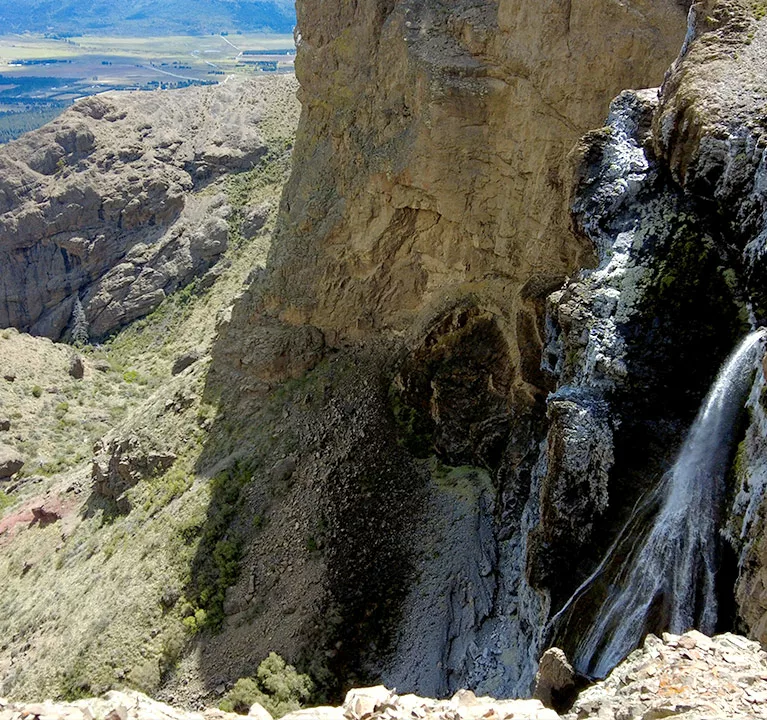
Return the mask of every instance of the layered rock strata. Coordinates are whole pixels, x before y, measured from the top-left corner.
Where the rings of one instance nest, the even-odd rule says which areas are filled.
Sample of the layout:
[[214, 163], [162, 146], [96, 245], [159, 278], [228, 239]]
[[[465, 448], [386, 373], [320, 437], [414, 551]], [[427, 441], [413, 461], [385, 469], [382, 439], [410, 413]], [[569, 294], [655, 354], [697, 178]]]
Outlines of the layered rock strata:
[[270, 149], [260, 126], [266, 110], [265, 93], [285, 93], [283, 86], [295, 82], [289, 77], [229, 81], [217, 86], [148, 93], [107, 93], [82, 100], [51, 123], [0, 149], [0, 325], [56, 339], [75, 330], [76, 324], [97, 338], [155, 309], [168, 294], [206, 272], [222, 255], [228, 246], [230, 206], [223, 192], [199, 192], [224, 174], [252, 169]]

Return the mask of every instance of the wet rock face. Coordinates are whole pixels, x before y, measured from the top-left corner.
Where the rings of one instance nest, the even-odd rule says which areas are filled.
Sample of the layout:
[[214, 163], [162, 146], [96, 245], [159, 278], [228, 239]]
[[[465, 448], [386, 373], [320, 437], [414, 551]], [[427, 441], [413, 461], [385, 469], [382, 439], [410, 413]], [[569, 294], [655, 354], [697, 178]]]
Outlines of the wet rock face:
[[76, 298], [81, 300], [91, 337], [97, 338], [153, 310], [169, 294], [212, 267], [227, 249], [229, 208], [222, 193], [203, 197], [196, 192], [223, 174], [250, 169], [268, 149], [259, 128], [261, 87], [292, 80], [275, 78], [265, 81], [237, 81], [214, 87], [132, 94], [109, 94], [83, 100], [49, 124], [0, 149], [0, 324], [56, 339], [69, 332]]
[[[584, 270], [549, 298], [549, 335], [543, 359], [559, 382], [548, 402], [549, 427], [539, 523], [529, 550], [529, 574], [535, 586], [550, 592], [555, 612], [595, 566], [638, 499], [668, 467], [720, 365], [744, 330], [744, 308], [736, 284], [738, 262], [729, 254], [728, 243], [711, 208], [697, 203], [671, 180], [664, 164], [652, 151], [654, 119], [658, 102], [657, 91], [624, 92], [613, 102], [606, 128], [586, 135], [579, 148], [573, 209], [576, 226], [592, 240], [601, 260], [596, 270]], [[579, 616], [588, 615], [598, 603], [578, 610]]]
[[508, 347], [495, 318], [473, 306], [456, 310], [443, 318], [404, 362], [392, 389], [395, 410], [406, 440], [416, 454], [428, 455], [435, 453], [451, 466], [470, 464], [488, 467], [496, 467], [509, 432], [512, 385], [514, 371]]
[[[550, 298], [550, 341], [544, 354], [561, 383], [551, 402], [577, 388], [605, 401], [613, 428], [613, 465], [608, 476], [609, 513], [601, 517], [603, 502], [597, 493], [584, 510], [593, 512], [595, 547], [614, 537], [632, 500], [666, 469], [722, 359], [748, 330], [748, 315], [759, 324], [764, 316], [765, 223], [763, 102], [767, 94], [762, 64], [767, 32], [751, 4], [726, 0], [696, 4], [684, 50], [672, 67], [656, 99], [646, 93], [624, 93], [614, 102], [607, 129], [590, 133], [582, 142], [574, 206], [576, 223], [603, 254], [599, 269], [583, 273]], [[720, 547], [719, 598], [722, 627], [736, 620], [752, 637], [763, 640], [767, 626], [763, 595], [765, 585], [764, 506], [767, 486], [763, 373], [758, 373], [748, 403], [748, 417], [731, 473], [730, 509], [721, 529], [728, 541]], [[560, 639], [566, 647], [584, 614], [597, 605], [603, 586], [586, 595], [570, 614], [570, 628]], [[545, 533], [551, 513], [543, 504], [539, 532]], [[556, 601], [558, 592], [552, 573], [543, 582]], [[531, 568], [548, 555], [533, 547]], [[594, 567], [599, 557], [583, 562]]]
[[603, 517], [609, 505], [609, 475], [614, 463], [613, 450], [613, 431], [606, 405], [587, 398], [577, 400], [555, 399], [549, 402], [548, 411], [549, 427], [546, 452], [547, 466], [540, 488], [540, 523], [532, 532], [529, 549], [528, 574], [534, 586], [551, 588], [555, 601], [559, 599], [558, 589], [564, 584], [558, 575], [565, 567], [577, 567], [582, 563], [584, 550], [592, 543], [595, 526]]

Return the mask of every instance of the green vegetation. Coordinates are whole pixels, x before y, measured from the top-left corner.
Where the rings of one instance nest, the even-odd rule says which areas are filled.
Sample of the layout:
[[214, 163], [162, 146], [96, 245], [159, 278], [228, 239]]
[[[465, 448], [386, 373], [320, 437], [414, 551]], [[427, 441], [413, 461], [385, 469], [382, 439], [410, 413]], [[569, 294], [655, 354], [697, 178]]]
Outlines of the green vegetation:
[[[78, 351], [83, 357], [86, 375], [78, 381], [69, 375], [73, 349], [7, 330], [0, 333], [0, 347], [7, 372], [15, 374], [16, 382], [0, 382], [0, 401], [14, 425], [6, 440], [27, 458], [26, 472], [44, 479], [24, 484], [0, 502], [4, 506], [52, 490], [78, 507], [67, 506], [69, 529], [62, 540], [62, 524], [21, 529], [0, 555], [0, 636], [9, 640], [8, 649], [30, 642], [29, 659], [14, 677], [14, 693], [62, 698], [101, 694], [111, 688], [127, 685], [152, 694], [186, 662], [186, 652], [223, 624], [226, 591], [239, 577], [244, 538], [269, 528], [268, 506], [251, 502], [245, 489], [258, 468], [257, 461], [223, 463], [235, 445], [255, 459], [274, 452], [274, 427], [284, 407], [280, 401], [260, 415], [257, 422], [222, 423], [215, 398], [202, 402], [207, 366], [204, 358], [182, 377], [172, 377], [171, 368], [178, 355], [195, 349], [205, 355], [215, 337], [218, 309], [228, 306], [254, 268], [265, 264], [282, 184], [289, 169], [291, 138], [297, 113], [291, 83], [281, 83], [279, 96], [264, 118], [269, 156], [248, 173], [208, 187], [202, 192], [229, 192], [243, 219], [252, 207], [258, 207], [265, 224], [251, 239], [231, 243], [215, 283], [206, 289], [194, 282], [169, 296], [153, 313], [119, 332], [99, 346], [84, 344]], [[138, 436], [140, 448], [127, 454], [170, 453], [177, 457], [169, 470], [141, 480], [124, 492], [125, 509], [118, 512], [116, 501], [86, 492], [75, 496], [66, 488], [90, 486], [90, 463], [94, 442], [114, 428], [119, 439]], [[39, 632], [51, 639], [43, 648], [36, 640]], [[133, 469], [144, 467], [141, 457]]]
[[754, 17], [758, 20], [760, 20], [767, 16], [767, 2], [764, 0], [751, 0], [751, 7]]
[[26, 132], [39, 128], [59, 115], [70, 103], [51, 100], [50, 102], [34, 104], [30, 99], [21, 99], [7, 102], [0, 98], [0, 144], [8, 142], [19, 137]]
[[240, 678], [230, 692], [225, 695], [219, 706], [221, 710], [247, 715], [251, 706], [255, 703], [259, 703], [275, 718], [279, 718], [288, 713], [297, 710], [309, 700], [314, 690], [313, 683], [308, 675], [298, 673], [294, 667], [288, 664], [273, 651], [258, 667], [256, 677]]
[[210, 480], [210, 500], [207, 517], [203, 526], [193, 526], [186, 529], [185, 536], [190, 542], [199, 539], [188, 594], [192, 607], [184, 621], [190, 631], [195, 632], [205, 629], [219, 630], [224, 620], [223, 607], [227, 588], [235, 583], [239, 575], [239, 563], [242, 552], [242, 532], [236, 522], [240, 508], [241, 493], [252, 475], [245, 463], [237, 462], [234, 466], [217, 474]]
[[13, 504], [13, 499], [4, 491], [0, 489], [0, 518], [2, 518], [4, 511]]
[[405, 447], [417, 458], [427, 458], [434, 452], [433, 443], [435, 427], [434, 422], [428, 414], [421, 409], [415, 407], [404, 400], [402, 392], [395, 382], [390, 386], [389, 395], [390, 406], [398, 429], [398, 442]]

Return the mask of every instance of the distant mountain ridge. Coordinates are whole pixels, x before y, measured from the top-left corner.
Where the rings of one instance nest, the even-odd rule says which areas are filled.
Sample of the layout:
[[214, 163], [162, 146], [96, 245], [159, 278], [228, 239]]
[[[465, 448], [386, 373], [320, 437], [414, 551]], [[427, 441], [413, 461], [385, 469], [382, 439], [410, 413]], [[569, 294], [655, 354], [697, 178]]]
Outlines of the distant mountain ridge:
[[295, 9], [291, 0], [168, 0], [161, 4], [145, 0], [61, 0], [20, 0], [0, 6], [0, 24], [8, 32], [53, 32], [59, 34], [82, 34], [93, 33], [122, 35], [215, 33], [238, 30], [283, 33], [292, 32], [295, 22]]

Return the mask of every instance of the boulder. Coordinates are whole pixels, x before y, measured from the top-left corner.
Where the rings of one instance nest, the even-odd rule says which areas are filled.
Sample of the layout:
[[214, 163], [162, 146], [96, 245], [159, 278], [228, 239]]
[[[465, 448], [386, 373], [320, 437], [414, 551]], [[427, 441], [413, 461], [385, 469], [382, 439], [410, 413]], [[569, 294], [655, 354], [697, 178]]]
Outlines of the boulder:
[[9, 431], [11, 427], [11, 420], [5, 417], [0, 417], [0, 432], [5, 432]]
[[248, 717], [254, 718], [257, 720], [273, 720], [272, 716], [261, 704], [256, 702], [250, 708], [248, 713]]
[[93, 368], [99, 372], [105, 373], [110, 371], [111, 367], [110, 363], [105, 359], [98, 359], [93, 362]]
[[664, 634], [663, 640], [649, 634], [642, 648], [633, 652], [604, 679], [581, 692], [569, 714], [565, 716], [568, 720], [601, 720], [605, 718], [618, 718], [651, 720], [679, 716], [687, 720], [722, 720], [767, 718], [767, 675], [764, 670], [767, 656], [758, 643], [729, 633], [709, 638], [693, 631], [680, 636]]
[[295, 458], [291, 456], [287, 456], [273, 465], [270, 472], [270, 478], [272, 485], [284, 483], [290, 479], [295, 471], [297, 466], [297, 462]]
[[125, 491], [137, 484], [141, 480], [164, 472], [175, 462], [176, 456], [172, 453], [152, 450], [137, 436], [131, 436], [98, 441], [95, 446], [91, 473], [94, 493], [108, 500], [117, 501], [123, 510], [130, 509], [122, 497]]
[[350, 690], [347, 694], [344, 702], [345, 716], [348, 720], [359, 720], [370, 716], [385, 706], [391, 705], [393, 708], [396, 696], [384, 686], [379, 685], [374, 687], [354, 689]]
[[265, 224], [269, 214], [269, 206], [260, 206], [249, 211], [243, 219], [242, 225], [240, 231], [243, 238], [247, 239], [251, 239], [262, 229]]
[[198, 361], [203, 355], [203, 351], [199, 349], [193, 349], [180, 355], [175, 359], [171, 369], [171, 374], [174, 376], [179, 374]]
[[549, 648], [541, 658], [535, 681], [534, 697], [540, 700], [545, 706], [561, 712], [571, 707], [576, 695], [576, 675], [564, 652], [558, 648]]
[[36, 524], [42, 527], [49, 525], [61, 519], [61, 515], [59, 510], [41, 505], [39, 506], [31, 507], [33, 518], [32, 524]]
[[70, 361], [69, 369], [68, 371], [70, 376], [75, 379], [82, 379], [84, 375], [84, 364], [81, 355], [73, 355]]
[[7, 480], [14, 476], [24, 466], [25, 461], [21, 454], [13, 448], [4, 445], [0, 445], [0, 481]]

